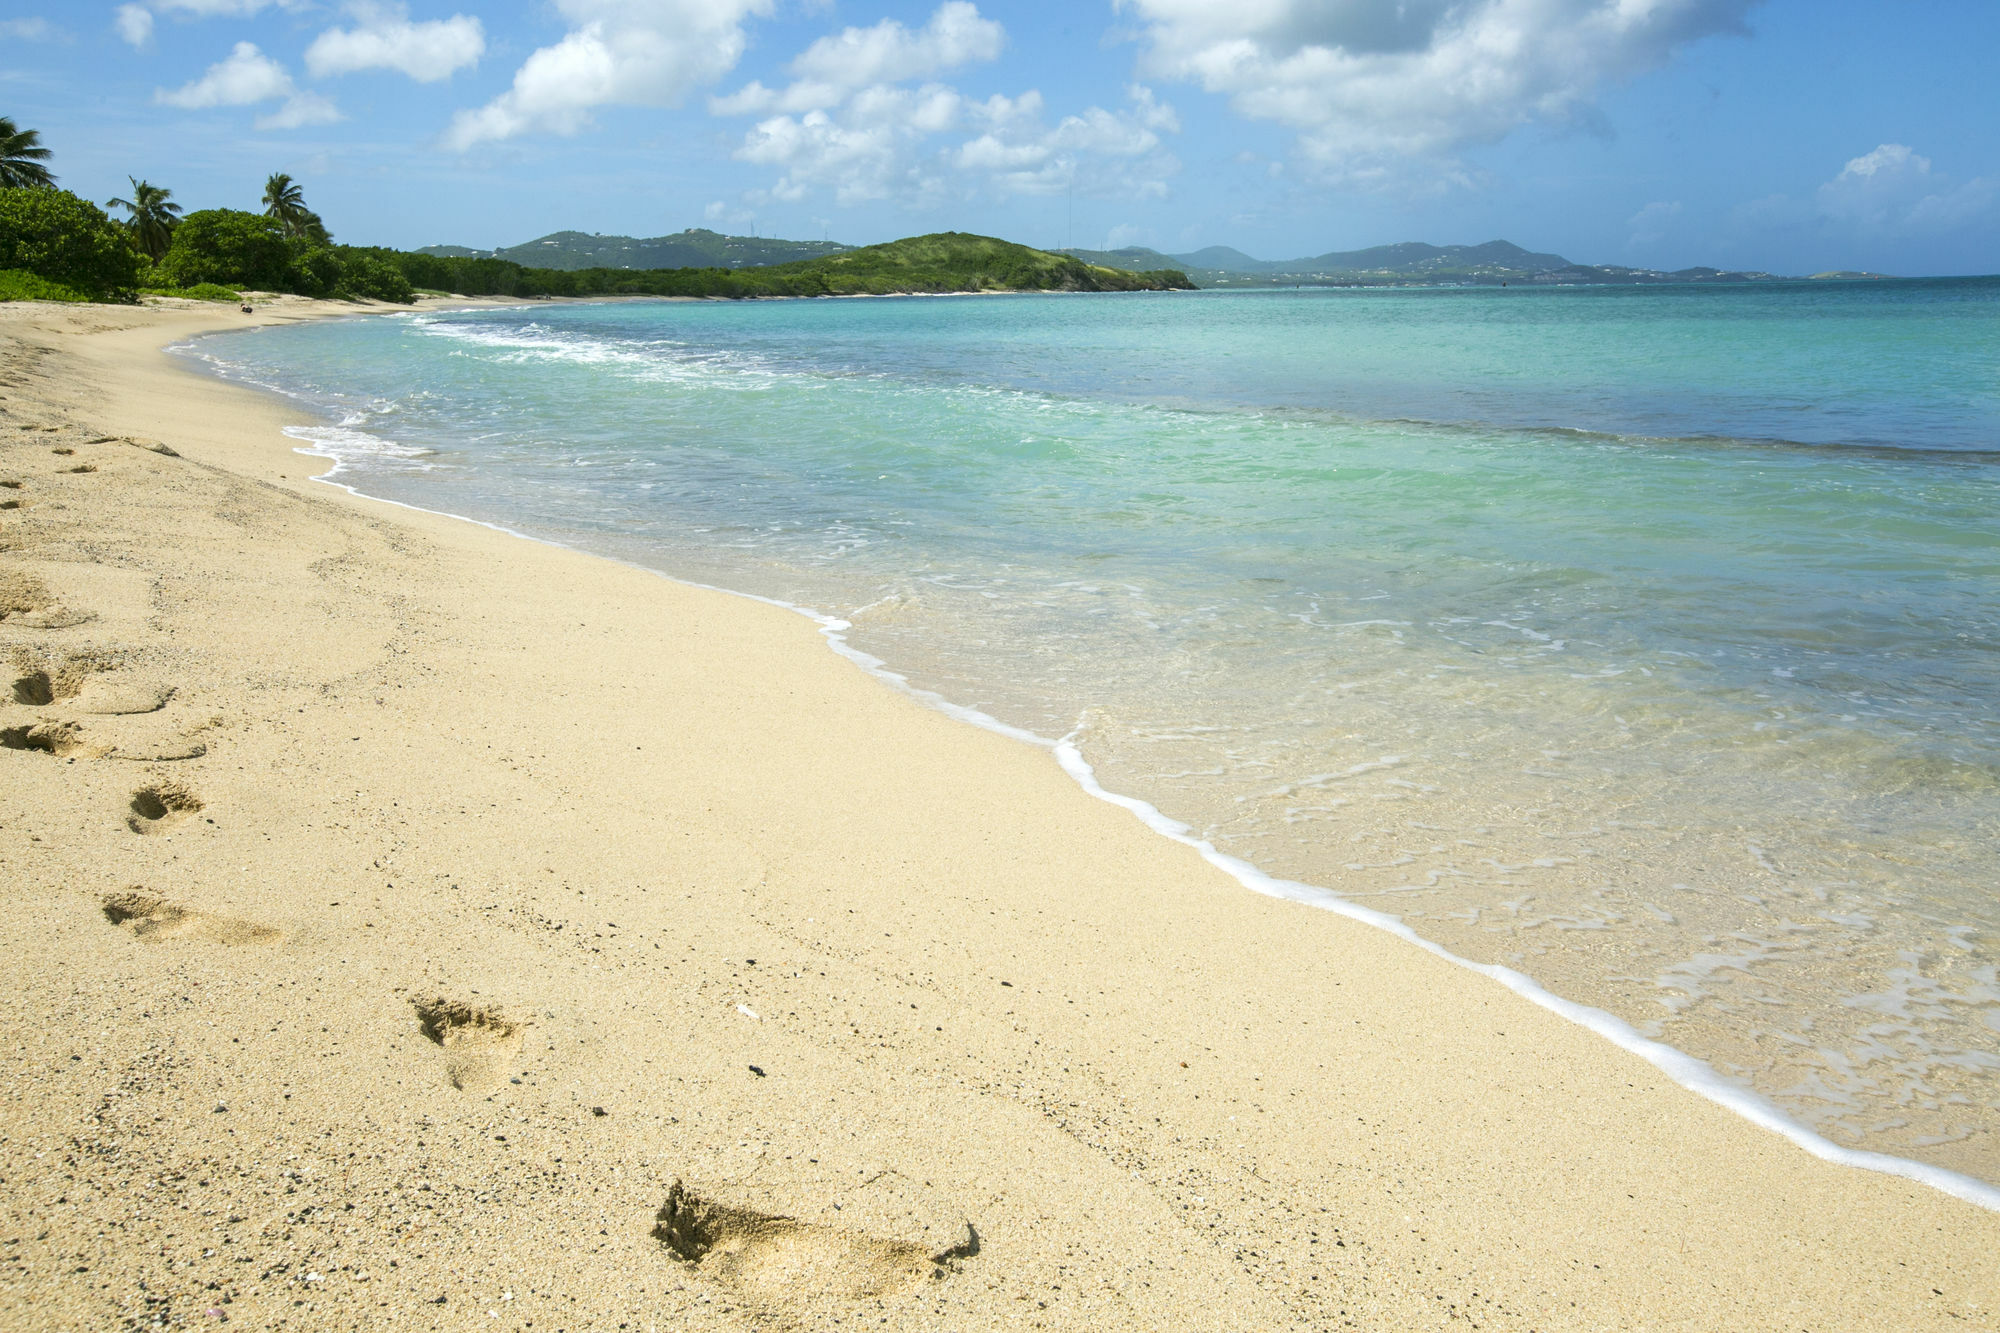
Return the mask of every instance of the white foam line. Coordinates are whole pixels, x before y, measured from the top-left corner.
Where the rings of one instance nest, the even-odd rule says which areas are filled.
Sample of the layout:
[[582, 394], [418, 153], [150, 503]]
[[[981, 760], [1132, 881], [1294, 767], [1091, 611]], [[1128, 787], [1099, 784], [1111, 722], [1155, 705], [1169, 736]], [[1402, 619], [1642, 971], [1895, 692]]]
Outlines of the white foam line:
[[1423, 937], [1396, 916], [1362, 907], [1322, 888], [1269, 875], [1251, 863], [1225, 853], [1149, 803], [1104, 789], [1077, 747], [1074, 733], [1055, 743], [1055, 754], [1062, 767], [1087, 793], [1131, 812], [1156, 833], [1197, 850], [1204, 859], [1255, 892], [1320, 908], [1382, 930], [1450, 962], [1491, 979], [1533, 1003], [1587, 1029], [1649, 1062], [1678, 1084], [1783, 1137], [1813, 1156], [1832, 1162], [1910, 1179], [1980, 1207], [2000, 1212], [2000, 1187], [1944, 1168], [1887, 1154], [1842, 1147], [1793, 1121], [1762, 1095], [1722, 1079], [1707, 1063], [1663, 1043], [1646, 1038], [1625, 1021], [1601, 1009], [1561, 998], [1520, 972], [1499, 965], [1477, 963]]
[[852, 646], [844, 636], [852, 623], [800, 604], [669, 575], [657, 570], [475, 518], [376, 496], [330, 478], [334, 470], [313, 478], [362, 499], [467, 523], [518, 538], [605, 559], [675, 583], [739, 597], [800, 614], [813, 621], [832, 650], [894, 688], [951, 717], [1007, 737], [1052, 750], [1060, 766], [1087, 794], [1128, 810], [1154, 832], [1189, 847], [1250, 891], [1335, 913], [1386, 932], [1451, 963], [1491, 979], [1533, 1003], [1588, 1030], [1652, 1064], [1675, 1083], [1784, 1138], [1811, 1155], [1830, 1162], [1908, 1179], [1985, 1209], [2000, 1213], [2000, 1187], [1942, 1167], [1888, 1154], [1842, 1147], [1792, 1120], [1761, 1094], [1725, 1080], [1702, 1060], [1644, 1036], [1612, 1013], [1557, 996], [1521, 972], [1495, 964], [1479, 964], [1419, 935], [1399, 917], [1360, 906], [1325, 888], [1272, 876], [1248, 861], [1224, 853], [1148, 802], [1104, 789], [1075, 743], [1076, 731], [1054, 741], [915, 685], [880, 659]]

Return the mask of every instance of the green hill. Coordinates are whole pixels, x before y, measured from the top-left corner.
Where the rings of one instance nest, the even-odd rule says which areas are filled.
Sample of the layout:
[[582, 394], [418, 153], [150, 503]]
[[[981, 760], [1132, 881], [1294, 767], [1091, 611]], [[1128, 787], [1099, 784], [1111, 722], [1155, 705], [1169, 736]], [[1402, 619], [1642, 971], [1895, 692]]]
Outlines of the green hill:
[[395, 265], [415, 288], [471, 295], [544, 296], [644, 295], [735, 298], [1031, 291], [1102, 292], [1191, 289], [1187, 275], [1173, 269], [1135, 272], [986, 237], [957, 233], [937, 233], [781, 264], [734, 268], [723, 266], [641, 269], [598, 267], [569, 270], [537, 268], [490, 256], [421, 252], [371, 251], [367, 253]]
[[824, 280], [830, 294], [996, 291], [1126, 291], [1191, 288], [1184, 274], [1166, 268], [1142, 273], [987, 237], [954, 232], [932, 234], [852, 250], [827, 258], [773, 267], [769, 273]]
[[501, 259], [530, 268], [571, 271], [599, 268], [641, 270], [676, 268], [732, 268], [772, 266], [839, 253], [852, 248], [841, 243], [801, 241], [729, 235], [693, 227], [673, 235], [645, 238], [563, 231], [517, 245], [484, 252], [446, 245], [426, 247], [416, 252], [437, 257], [481, 257]]

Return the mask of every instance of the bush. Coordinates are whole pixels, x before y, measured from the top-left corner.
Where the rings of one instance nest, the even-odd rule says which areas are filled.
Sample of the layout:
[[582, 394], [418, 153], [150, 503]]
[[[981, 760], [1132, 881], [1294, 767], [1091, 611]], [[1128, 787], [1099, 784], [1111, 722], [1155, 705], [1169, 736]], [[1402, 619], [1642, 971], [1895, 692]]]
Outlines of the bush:
[[405, 304], [412, 303], [415, 294], [412, 284], [399, 268], [374, 256], [348, 251], [340, 255], [342, 274], [342, 294], [354, 299], [368, 299]]
[[275, 219], [236, 210], [214, 209], [189, 213], [175, 230], [171, 246], [155, 268], [155, 280], [163, 286], [183, 288], [209, 283], [232, 287], [271, 291], [297, 291], [299, 279], [294, 270], [294, 248]]
[[120, 229], [97, 206], [69, 192], [47, 188], [0, 188], [0, 270], [19, 270], [95, 298], [124, 298], [135, 285], [142, 262]]
[[288, 284], [278, 289], [314, 297], [342, 296], [343, 266], [338, 255], [328, 247], [310, 242], [295, 245], [291, 266], [291, 274]]
[[84, 302], [91, 298], [73, 289], [22, 270], [0, 270], [0, 301], [29, 300]]
[[191, 287], [181, 288], [142, 286], [141, 294], [233, 303], [241, 300], [241, 294], [233, 289], [212, 283], [202, 283]]

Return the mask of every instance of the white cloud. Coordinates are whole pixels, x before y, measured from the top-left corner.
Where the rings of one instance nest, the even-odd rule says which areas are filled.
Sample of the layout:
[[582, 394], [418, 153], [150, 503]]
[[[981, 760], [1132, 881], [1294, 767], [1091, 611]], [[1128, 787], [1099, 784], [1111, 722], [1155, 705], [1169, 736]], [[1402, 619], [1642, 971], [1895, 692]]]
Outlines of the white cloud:
[[1142, 87], [1128, 90], [1129, 106], [1116, 112], [1094, 107], [1049, 126], [1039, 92], [974, 100], [932, 77], [967, 64], [997, 59], [1005, 44], [1005, 31], [964, 0], [947, 0], [919, 30], [888, 19], [867, 28], [850, 27], [813, 43], [789, 67], [796, 80], [778, 91], [756, 82], [709, 103], [717, 115], [761, 115], [735, 153], [739, 159], [778, 169], [778, 178], [756, 197], [796, 201], [816, 190], [829, 190], [843, 205], [890, 197], [918, 204], [952, 191], [989, 188], [1004, 194], [1055, 193], [1074, 188], [1097, 194], [1157, 195], [1179, 165], [1161, 146], [1160, 133], [1179, 130], [1176, 114]]
[[1634, 247], [1642, 247], [1655, 244], [1664, 238], [1670, 230], [1674, 220], [1683, 211], [1680, 201], [1661, 201], [1647, 204], [1628, 220], [1628, 226], [1632, 229], [1628, 244]]
[[[750, 129], [735, 156], [781, 171], [767, 196], [794, 203], [815, 190], [830, 190], [841, 205], [892, 197], [918, 205], [960, 188], [987, 187], [1002, 195], [1078, 193], [1114, 197], [1158, 197], [1180, 164], [1161, 147], [1159, 131], [1179, 129], [1174, 112], [1141, 86], [1128, 90], [1130, 106], [1115, 112], [1096, 107], [1047, 125], [1041, 93], [1031, 90], [1014, 99], [1000, 94], [977, 102], [946, 86], [928, 83], [912, 90], [879, 85], [860, 90], [837, 108], [769, 117]], [[955, 145], [932, 149], [930, 140], [955, 131], [968, 135]]]
[[779, 168], [782, 174], [769, 193], [776, 198], [794, 202], [816, 188], [830, 188], [843, 205], [893, 196], [916, 200], [936, 193], [939, 183], [920, 160], [916, 148], [926, 137], [954, 127], [963, 111], [963, 100], [955, 90], [932, 83], [913, 90], [879, 86], [861, 91], [835, 114], [816, 109], [799, 116], [781, 115], [762, 120], [747, 133], [736, 154], [741, 160]]
[[190, 109], [247, 105], [288, 95], [293, 87], [291, 79], [281, 65], [262, 54], [256, 45], [247, 41], [237, 43], [228, 58], [210, 67], [202, 77], [173, 92], [160, 92], [155, 99], [163, 104]]
[[1820, 187], [1815, 198], [1822, 216], [1865, 232], [1935, 232], [1952, 230], [1990, 213], [2000, 195], [2000, 181], [1980, 177], [1954, 186], [1947, 177], [1933, 171], [1932, 162], [1905, 145], [1890, 143], [1849, 161], [1836, 177]]
[[1326, 176], [1368, 183], [1407, 171], [1410, 158], [1432, 159], [1427, 171], [1450, 175], [1449, 155], [1469, 145], [1495, 141], [1527, 123], [1588, 124], [1596, 115], [1591, 99], [1600, 86], [1656, 67], [1687, 42], [1715, 33], [1743, 31], [1743, 16], [1758, 0], [1114, 0], [1142, 23], [1146, 67], [1163, 77], [1185, 79], [1229, 99], [1240, 115], [1280, 123], [1298, 132], [1302, 154]]
[[228, 58], [210, 67], [202, 77], [174, 91], [158, 90], [154, 99], [161, 104], [187, 109], [246, 106], [282, 99], [282, 106], [256, 120], [259, 129], [286, 129], [334, 122], [341, 118], [333, 103], [319, 94], [298, 90], [284, 67], [263, 54], [253, 42], [238, 42]]
[[135, 47], [142, 47], [151, 37], [154, 25], [153, 14], [139, 4], [121, 4], [115, 12], [114, 27], [121, 39]]
[[296, 91], [275, 111], [257, 118], [254, 125], [259, 129], [288, 129], [338, 122], [342, 117], [337, 107], [330, 99], [311, 91]]
[[868, 28], [849, 27], [837, 34], [817, 40], [789, 65], [797, 80], [779, 93], [754, 82], [729, 97], [712, 99], [711, 109], [722, 115], [754, 114], [774, 110], [795, 113], [834, 107], [860, 88], [932, 77], [969, 63], [996, 60], [1005, 45], [1005, 34], [1001, 24], [981, 17], [975, 5], [964, 0], [949, 0], [935, 11], [924, 28], [913, 31], [894, 19], [885, 19]]
[[985, 173], [1001, 192], [1011, 194], [1052, 194], [1074, 190], [1097, 197], [1158, 197], [1165, 194], [1167, 178], [1178, 170], [1178, 162], [1161, 147], [1160, 131], [1177, 132], [1180, 124], [1172, 108], [1157, 101], [1149, 88], [1128, 87], [1128, 107], [1117, 112], [1094, 106], [1047, 127], [1041, 119], [1041, 95], [1032, 91], [1015, 100], [997, 96], [973, 106], [973, 117], [983, 123], [984, 132], [958, 147], [954, 163], [967, 171]]
[[476, 65], [485, 50], [484, 30], [478, 18], [460, 14], [441, 20], [410, 22], [403, 7], [367, 3], [351, 7], [360, 24], [351, 29], [331, 28], [322, 33], [305, 52], [305, 65], [316, 78], [374, 69], [396, 70], [421, 83], [447, 80], [456, 70]]
[[726, 74], [739, 60], [746, 41], [742, 26], [750, 16], [769, 14], [772, 0], [555, 0], [557, 10], [574, 25], [559, 43], [536, 50], [518, 70], [511, 89], [480, 109], [459, 112], [446, 135], [446, 144], [460, 150], [533, 132], [575, 134], [589, 122], [591, 110], [604, 105], [666, 106], [676, 104], [691, 91]]
[[39, 17], [31, 17], [23, 19], [0, 20], [0, 39], [31, 41], [52, 40], [61, 35], [59, 30], [46, 19]]
[[164, 12], [179, 12], [195, 17], [250, 17], [275, 4], [279, 7], [288, 9], [297, 7], [298, 0], [155, 0], [155, 7]]

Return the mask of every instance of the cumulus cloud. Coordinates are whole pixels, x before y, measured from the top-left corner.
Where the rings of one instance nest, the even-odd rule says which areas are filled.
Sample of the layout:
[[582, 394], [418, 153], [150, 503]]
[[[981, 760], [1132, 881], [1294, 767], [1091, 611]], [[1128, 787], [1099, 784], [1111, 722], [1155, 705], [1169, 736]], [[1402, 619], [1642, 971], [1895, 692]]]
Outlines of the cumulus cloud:
[[1116, 111], [1095, 107], [1048, 124], [1039, 92], [975, 100], [933, 77], [965, 65], [997, 59], [1005, 44], [1005, 31], [964, 0], [948, 0], [917, 30], [894, 20], [845, 30], [812, 43], [789, 67], [795, 81], [777, 91], [756, 83], [709, 103], [716, 115], [760, 115], [735, 152], [739, 159], [777, 169], [777, 179], [756, 197], [796, 201], [819, 189], [845, 204], [892, 197], [918, 205], [956, 190], [984, 186], [1003, 193], [1055, 193], [1069, 189], [1140, 196], [1161, 194], [1178, 164], [1162, 147], [1161, 133], [1179, 130], [1175, 113], [1142, 87], [1128, 89], [1128, 105]]
[[286, 129], [337, 121], [341, 117], [333, 102], [316, 93], [297, 89], [289, 73], [251, 42], [238, 42], [228, 58], [211, 66], [200, 78], [176, 90], [158, 90], [154, 99], [161, 104], [187, 109], [247, 106], [273, 101], [282, 103], [276, 110], [258, 118], [256, 124], [259, 129]]
[[350, 7], [359, 24], [352, 28], [331, 28], [320, 34], [305, 52], [305, 65], [316, 78], [374, 69], [395, 70], [421, 83], [445, 80], [459, 69], [475, 65], [485, 51], [484, 31], [479, 18], [458, 14], [443, 20], [412, 22], [403, 7], [365, 3]]
[[1161, 132], [1177, 132], [1180, 124], [1172, 108], [1157, 101], [1150, 89], [1135, 85], [1127, 90], [1127, 106], [1115, 112], [1096, 106], [1047, 126], [1043, 119], [1041, 94], [1032, 91], [1015, 100], [997, 96], [971, 106], [971, 118], [981, 124], [982, 132], [956, 149], [954, 164], [969, 171], [986, 173], [997, 188], [1008, 194], [1054, 194], [1074, 189], [1093, 196], [1160, 197], [1166, 192], [1166, 179], [1178, 169], [1178, 163], [1162, 149]]
[[128, 3], [119, 6], [115, 12], [114, 27], [121, 39], [136, 48], [144, 45], [152, 36], [154, 21], [152, 13], [141, 5]]
[[816, 188], [832, 188], [838, 201], [847, 204], [894, 196], [917, 200], [935, 193], [938, 185], [913, 151], [926, 137], [954, 127], [961, 117], [963, 102], [955, 90], [934, 84], [910, 90], [879, 86], [863, 90], [835, 113], [815, 109], [800, 116], [782, 115], [761, 120], [746, 135], [735, 156], [743, 160], [780, 169], [781, 175], [768, 194], [778, 199], [797, 201]]
[[459, 112], [446, 135], [446, 144], [460, 150], [529, 133], [575, 134], [588, 124], [592, 110], [605, 105], [674, 106], [696, 88], [720, 78], [736, 65], [745, 45], [744, 21], [770, 12], [772, 0], [554, 0], [557, 9], [573, 26], [559, 43], [534, 51], [516, 73], [511, 89], [482, 108]]
[[1413, 157], [1437, 163], [1469, 145], [1495, 141], [1527, 123], [1588, 124], [1596, 114], [1591, 100], [1600, 86], [1657, 67], [1683, 45], [1710, 34], [1743, 31], [1743, 16], [1758, 0], [1115, 0], [1119, 8], [1139, 20], [1147, 69], [1227, 97], [1238, 113], [1295, 129], [1303, 156], [1326, 176], [1364, 183], [1396, 175]]
[[815, 42], [790, 64], [796, 80], [780, 93], [755, 82], [728, 97], [712, 99], [711, 110], [724, 115], [756, 114], [774, 110], [796, 113], [833, 107], [861, 88], [933, 77], [969, 63], [994, 61], [1004, 48], [1005, 34], [1001, 24], [981, 17], [975, 5], [964, 0], [953, 0], [940, 6], [923, 28], [915, 31], [890, 18], [867, 28], [850, 27]]
[[1887, 233], [1934, 232], [1953, 230], [1991, 212], [2000, 193], [2000, 181], [1981, 177], [1956, 184], [1933, 170], [1932, 161], [1903, 144], [1887, 143], [1846, 163], [1842, 171], [1816, 191], [1817, 210], [1826, 218], [1864, 232]]

